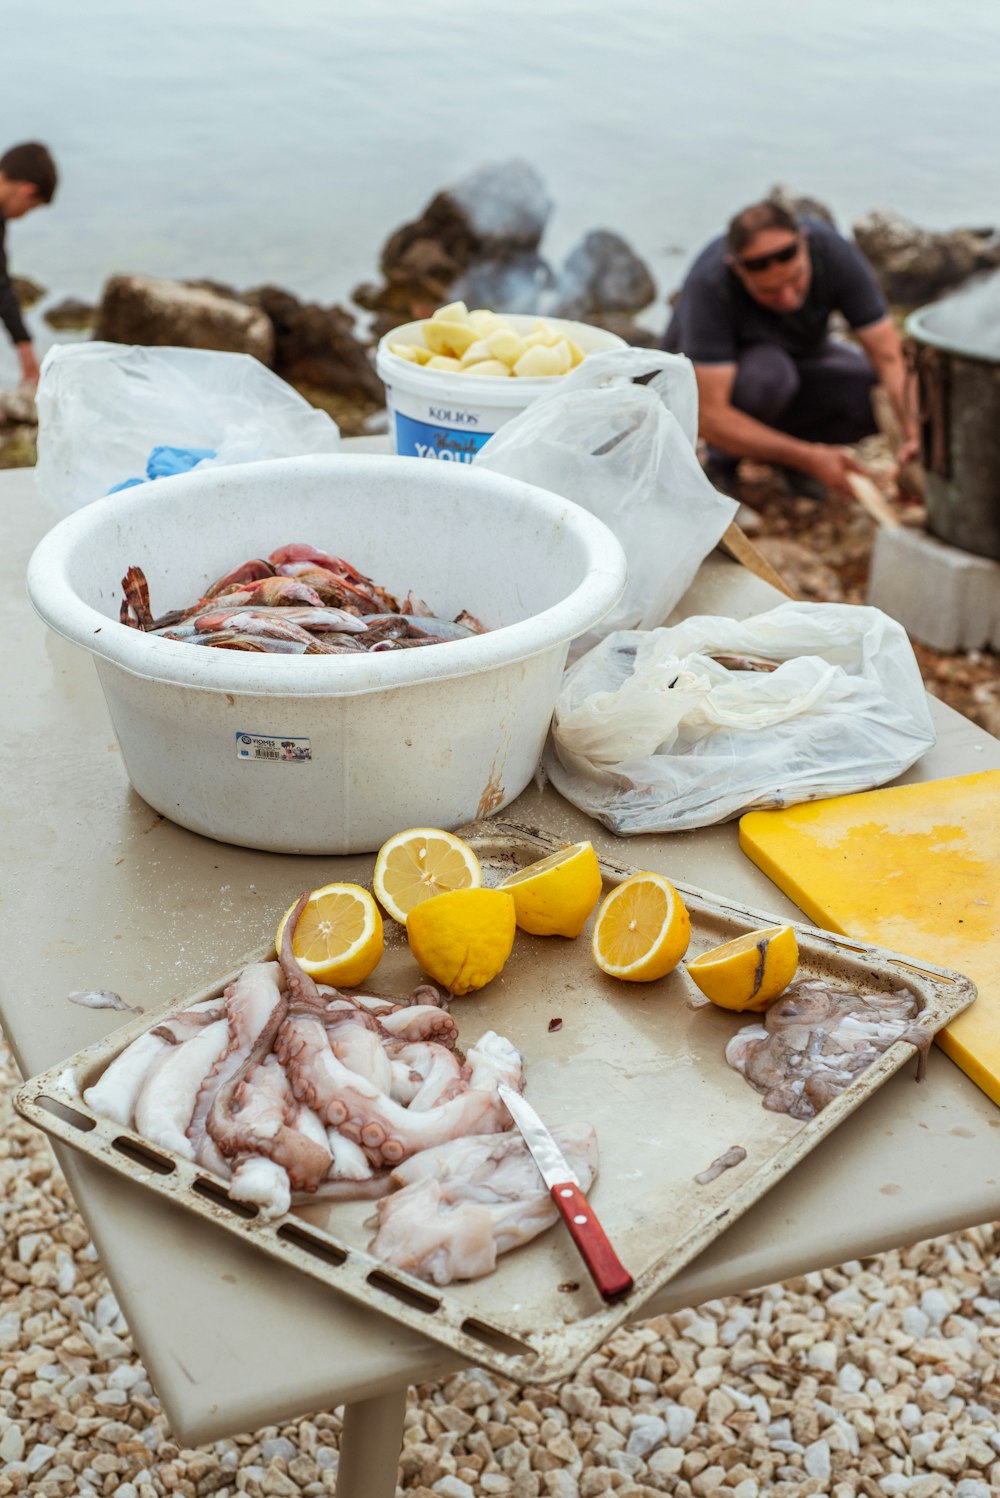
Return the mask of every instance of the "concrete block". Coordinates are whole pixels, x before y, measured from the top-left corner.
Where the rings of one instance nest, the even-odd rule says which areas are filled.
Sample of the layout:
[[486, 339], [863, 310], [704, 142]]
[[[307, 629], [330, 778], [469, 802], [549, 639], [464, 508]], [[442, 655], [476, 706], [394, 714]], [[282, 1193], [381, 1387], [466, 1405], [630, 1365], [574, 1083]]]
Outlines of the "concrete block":
[[944, 652], [990, 648], [1000, 651], [1000, 562], [968, 553], [915, 529], [884, 527], [877, 532], [872, 558], [866, 601], [893, 617], [919, 642]]

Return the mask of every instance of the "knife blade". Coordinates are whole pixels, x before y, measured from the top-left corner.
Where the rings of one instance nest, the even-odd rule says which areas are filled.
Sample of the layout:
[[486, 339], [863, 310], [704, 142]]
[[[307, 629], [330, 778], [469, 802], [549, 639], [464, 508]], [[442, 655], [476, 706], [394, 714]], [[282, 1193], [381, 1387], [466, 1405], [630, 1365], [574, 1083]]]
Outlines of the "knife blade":
[[533, 1107], [518, 1092], [502, 1082], [498, 1088], [501, 1098], [518, 1128], [547, 1187], [602, 1298], [610, 1303], [621, 1298], [633, 1287], [633, 1278], [621, 1263], [556, 1141]]

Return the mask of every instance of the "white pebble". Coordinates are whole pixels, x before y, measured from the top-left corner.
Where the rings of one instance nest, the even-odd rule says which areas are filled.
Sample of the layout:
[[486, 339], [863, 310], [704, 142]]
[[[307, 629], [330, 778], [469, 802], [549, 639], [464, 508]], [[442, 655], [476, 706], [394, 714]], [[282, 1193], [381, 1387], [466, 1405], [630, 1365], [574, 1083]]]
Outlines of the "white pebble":
[[17, 1253], [19, 1263], [24, 1266], [31, 1265], [45, 1240], [45, 1235], [38, 1233], [27, 1233], [20, 1236], [18, 1240]]
[[942, 1401], [948, 1398], [954, 1388], [956, 1380], [951, 1374], [941, 1374], [928, 1377], [923, 1384], [923, 1390], [932, 1398]]
[[475, 1498], [474, 1490], [469, 1484], [453, 1475], [447, 1475], [434, 1483], [432, 1490], [443, 1498]]
[[791, 1423], [789, 1418], [783, 1418], [770, 1423], [767, 1428], [767, 1435], [770, 1440], [778, 1439], [787, 1441], [791, 1439]]
[[43, 1443], [36, 1443], [32, 1448], [27, 1457], [26, 1464], [29, 1475], [35, 1474], [50, 1461], [55, 1454], [55, 1448]]
[[320, 1470], [336, 1469], [339, 1463], [339, 1452], [331, 1446], [322, 1445], [316, 1450], [315, 1457], [317, 1465]]
[[928, 1455], [937, 1447], [939, 1436], [938, 1431], [918, 1431], [912, 1437], [910, 1443], [910, 1454], [915, 1464], [923, 1463]]
[[682, 1335], [695, 1341], [704, 1348], [718, 1346], [718, 1328], [716, 1322], [708, 1318], [695, 1316], [683, 1330]]
[[729, 1314], [719, 1333], [719, 1339], [723, 1346], [732, 1346], [743, 1332], [750, 1329], [754, 1324], [755, 1318], [753, 1312], [747, 1308], [741, 1307], [735, 1307]]
[[266, 1440], [262, 1444], [262, 1453], [264, 1461], [269, 1465], [278, 1457], [282, 1458], [287, 1462], [293, 1460], [299, 1454], [297, 1446], [290, 1440], [284, 1437], [278, 1437]]
[[120, 1307], [113, 1292], [109, 1291], [100, 1297], [94, 1308], [93, 1321], [98, 1331], [108, 1327], [120, 1316]]
[[803, 1459], [805, 1469], [809, 1476], [827, 1481], [831, 1474], [831, 1461], [830, 1448], [825, 1440], [817, 1440], [806, 1447]]
[[661, 1443], [668, 1434], [668, 1425], [662, 1418], [649, 1415], [640, 1415], [635, 1418], [627, 1443], [626, 1450], [633, 1455], [645, 1457]]
[[0, 1459], [5, 1465], [9, 1463], [20, 1462], [24, 1453], [24, 1439], [20, 1428], [16, 1423], [11, 1423], [4, 1432], [0, 1442]]
[[935, 1326], [940, 1325], [951, 1310], [949, 1299], [938, 1289], [932, 1288], [925, 1291], [921, 1297], [920, 1308]]
[[128, 1390], [133, 1388], [144, 1379], [144, 1371], [141, 1365], [124, 1365], [114, 1369], [108, 1374], [106, 1382], [109, 1387]]
[[758, 1498], [759, 1490], [758, 1484], [756, 1480], [752, 1478], [747, 1478], [735, 1486], [733, 1490], [733, 1498]]
[[900, 1495], [905, 1494], [915, 1479], [900, 1473], [890, 1473], [878, 1479], [878, 1485], [887, 1496], [887, 1498], [896, 1498]]
[[832, 1372], [837, 1368], [838, 1350], [836, 1344], [831, 1341], [825, 1340], [816, 1343], [809, 1351], [807, 1361], [809, 1366], [818, 1369]]
[[915, 1306], [909, 1306], [904, 1310], [902, 1318], [902, 1327], [906, 1335], [916, 1338], [923, 1338], [931, 1325], [930, 1319], [925, 1311]]
[[695, 1416], [694, 1411], [684, 1406], [672, 1405], [664, 1413], [667, 1429], [667, 1434], [670, 1445], [675, 1446], [680, 1446], [692, 1432], [695, 1424]]
[[991, 1490], [988, 1484], [977, 1479], [967, 1478], [958, 1482], [955, 1489], [956, 1498], [992, 1498]]
[[900, 1415], [900, 1422], [904, 1429], [911, 1430], [919, 1428], [922, 1420], [922, 1413], [918, 1405], [908, 1401], [902, 1408]]
[[569, 1471], [565, 1469], [558, 1469], [546, 1473], [547, 1498], [579, 1498], [579, 1489], [576, 1477]]

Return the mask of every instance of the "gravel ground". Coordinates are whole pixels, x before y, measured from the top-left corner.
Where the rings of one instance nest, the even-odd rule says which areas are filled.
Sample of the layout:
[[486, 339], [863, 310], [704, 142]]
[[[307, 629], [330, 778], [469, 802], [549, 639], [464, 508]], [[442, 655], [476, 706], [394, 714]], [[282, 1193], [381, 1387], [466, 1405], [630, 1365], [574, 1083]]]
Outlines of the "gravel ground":
[[[681, 1498], [780, 1498], [809, 1494], [981, 1498], [1000, 1493], [1000, 1226], [982, 1227], [651, 1321], [616, 1334], [562, 1386], [520, 1387], [475, 1369], [411, 1391], [397, 1492], [415, 1498], [591, 1498], [606, 1493], [635, 1498], [671, 1493]], [[335, 1410], [189, 1450], [174, 1441], [45, 1137], [18, 1119], [9, 1104], [17, 1072], [5, 1045], [0, 1046], [0, 1196], [0, 1495], [23, 1493], [49, 1498], [152, 1498], [156, 1495], [317, 1495], [335, 1493], [340, 1418]]]

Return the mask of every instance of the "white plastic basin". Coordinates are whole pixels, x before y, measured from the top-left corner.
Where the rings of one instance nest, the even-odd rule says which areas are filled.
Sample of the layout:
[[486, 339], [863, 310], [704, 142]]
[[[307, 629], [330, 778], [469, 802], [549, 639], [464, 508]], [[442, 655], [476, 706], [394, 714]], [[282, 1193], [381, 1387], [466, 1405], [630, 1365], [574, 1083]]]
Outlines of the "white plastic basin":
[[[570, 642], [611, 610], [625, 588], [626, 562], [618, 541], [598, 519], [557, 495], [499, 475], [396, 457], [337, 455], [283, 459], [168, 478], [98, 500], [59, 522], [38, 545], [28, 567], [28, 591], [36, 610], [54, 631], [92, 652], [131, 784], [150, 805], [179, 824], [219, 840], [272, 851], [334, 853], [375, 850], [387, 836], [410, 825], [454, 826], [505, 807], [524, 787], [537, 767]], [[154, 614], [193, 603], [212, 580], [242, 561], [301, 540], [344, 557], [400, 597], [411, 588], [447, 620], [467, 608], [492, 629], [487, 635], [396, 653], [293, 657], [206, 649], [149, 635], [118, 623], [122, 575], [134, 563], [147, 573]]]

